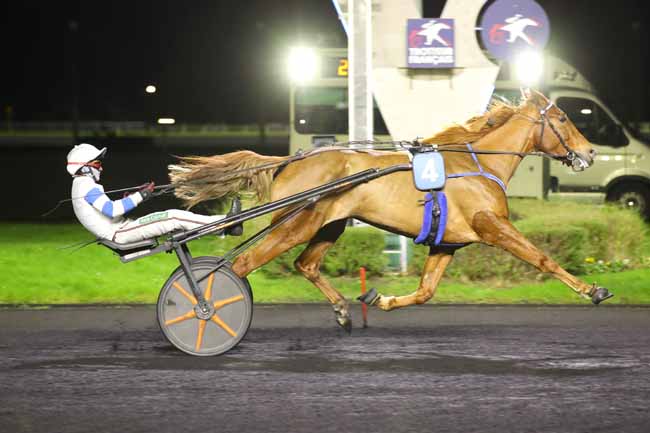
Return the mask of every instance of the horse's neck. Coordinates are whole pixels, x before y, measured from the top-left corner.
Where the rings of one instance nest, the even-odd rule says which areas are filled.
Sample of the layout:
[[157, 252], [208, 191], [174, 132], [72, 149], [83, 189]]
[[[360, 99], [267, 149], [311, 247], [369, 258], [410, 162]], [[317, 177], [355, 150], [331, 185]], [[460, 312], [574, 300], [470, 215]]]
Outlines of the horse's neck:
[[[530, 142], [533, 124], [524, 117], [515, 115], [503, 125], [478, 141], [474, 147], [477, 150], [509, 151], [510, 152], [528, 152], [531, 146]], [[514, 174], [519, 164], [523, 158], [516, 155], [478, 155], [479, 159], [485, 170], [499, 177], [506, 185]]]

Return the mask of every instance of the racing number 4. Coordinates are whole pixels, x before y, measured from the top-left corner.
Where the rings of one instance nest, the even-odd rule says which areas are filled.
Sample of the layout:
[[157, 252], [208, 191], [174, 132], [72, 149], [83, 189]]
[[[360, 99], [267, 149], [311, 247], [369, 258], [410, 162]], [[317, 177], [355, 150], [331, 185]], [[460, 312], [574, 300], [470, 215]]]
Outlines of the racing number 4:
[[421, 173], [421, 178], [430, 182], [434, 182], [438, 179], [439, 175], [438, 171], [436, 169], [436, 164], [434, 159], [429, 159], [426, 164]]

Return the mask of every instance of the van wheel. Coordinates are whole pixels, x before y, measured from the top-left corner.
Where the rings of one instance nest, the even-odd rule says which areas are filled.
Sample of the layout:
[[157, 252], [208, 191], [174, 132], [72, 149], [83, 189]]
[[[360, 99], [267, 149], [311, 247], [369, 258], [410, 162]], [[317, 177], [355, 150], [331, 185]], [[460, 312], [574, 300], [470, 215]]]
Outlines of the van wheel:
[[644, 219], [650, 220], [650, 190], [645, 185], [638, 183], [626, 183], [614, 187], [607, 195], [606, 200], [612, 202], [617, 202], [624, 208], [636, 210], [641, 214]]

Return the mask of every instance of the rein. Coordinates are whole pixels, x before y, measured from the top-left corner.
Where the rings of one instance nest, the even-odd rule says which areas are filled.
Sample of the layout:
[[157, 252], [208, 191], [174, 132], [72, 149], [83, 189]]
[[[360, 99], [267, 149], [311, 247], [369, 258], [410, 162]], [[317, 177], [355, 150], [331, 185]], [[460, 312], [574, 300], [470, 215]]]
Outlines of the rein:
[[[411, 147], [430, 147], [439, 152], [447, 152], [496, 155], [511, 155], [524, 157], [527, 156], [533, 156], [544, 157], [555, 160], [565, 158], [565, 155], [549, 154], [540, 151], [528, 152], [523, 152], [500, 150], [469, 150], [465, 148], [467, 144], [452, 144], [423, 146], [416, 140], [410, 141], [381, 141], [369, 140], [341, 142], [336, 142], [331, 146], [360, 145], [371, 146], [373, 147], [359, 148], [351, 147], [349, 150], [407, 150]], [[456, 149], [448, 149], [454, 146], [463, 147]], [[347, 150], [349, 149], [327, 149], [330, 150]], [[378, 144], [383, 146], [375, 146]]]
[[[152, 197], [156, 197], [171, 192], [175, 187], [170, 184], [155, 186], [153, 190], [161, 190], [152, 194]], [[54, 212], [63, 204], [77, 199], [81, 199], [85, 197], [74, 197], [66, 199], [60, 200], [53, 208], [46, 212], [41, 215], [41, 217], [46, 217]], [[104, 194], [108, 194], [112, 193], [132, 191], [138, 190], [142, 185], [118, 189], [106, 191], [105, 190]]]
[[[565, 140], [547, 115], [548, 111], [555, 105], [550, 100], [547, 106], [539, 110], [540, 118], [536, 119], [518, 111], [514, 114], [525, 118], [533, 123], [542, 125], [540, 136], [540, 142], [542, 142], [546, 124], [548, 125], [561, 144], [567, 151], [566, 155], [551, 154], [540, 151], [524, 152], [501, 150], [482, 150], [468, 149], [466, 144], [430, 145], [431, 149], [440, 152], [465, 153], [475, 155], [510, 155], [522, 157], [529, 156], [545, 157], [553, 160], [568, 161], [576, 171], [584, 169], [585, 163], [567, 144]], [[329, 146], [317, 148], [307, 151], [300, 150], [295, 154], [281, 161], [267, 163], [230, 172], [222, 178], [230, 178], [244, 172], [266, 170], [274, 168], [281, 169], [293, 162], [297, 161], [326, 152], [351, 150], [355, 151], [372, 150], [407, 150], [412, 147], [425, 147], [416, 139], [411, 141], [401, 140], [380, 141], [376, 140], [361, 140], [342, 142], [336, 142]], [[155, 197], [170, 193], [177, 187], [187, 183], [195, 184], [202, 181], [195, 179], [188, 182], [160, 185], [153, 188], [158, 191], [151, 195]], [[76, 197], [60, 200], [55, 207], [40, 216], [45, 217], [53, 213], [63, 204], [84, 197]], [[106, 191], [105, 194], [138, 190], [139, 186]], [[218, 180], [204, 181], [202, 183], [214, 183]], [[455, 146], [460, 148], [449, 148]]]

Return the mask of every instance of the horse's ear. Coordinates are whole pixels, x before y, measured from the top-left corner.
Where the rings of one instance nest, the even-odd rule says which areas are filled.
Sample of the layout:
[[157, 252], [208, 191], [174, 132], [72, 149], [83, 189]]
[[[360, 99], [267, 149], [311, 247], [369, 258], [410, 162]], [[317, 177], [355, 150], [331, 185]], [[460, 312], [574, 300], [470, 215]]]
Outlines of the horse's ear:
[[526, 101], [529, 101], [538, 106], [542, 107], [546, 106], [549, 102], [545, 95], [538, 91], [533, 89], [527, 88], [521, 88], [522, 96], [524, 96]]
[[549, 101], [549, 100], [544, 94], [537, 90], [532, 90], [531, 93], [535, 100], [540, 102], [544, 105], [546, 105]]

